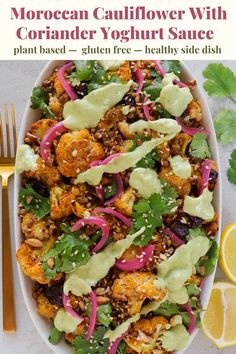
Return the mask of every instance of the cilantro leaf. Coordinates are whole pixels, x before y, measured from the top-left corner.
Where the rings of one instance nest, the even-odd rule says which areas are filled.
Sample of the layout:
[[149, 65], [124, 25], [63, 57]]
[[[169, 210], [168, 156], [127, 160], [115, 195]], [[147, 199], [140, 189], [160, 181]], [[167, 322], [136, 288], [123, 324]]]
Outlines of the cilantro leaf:
[[104, 187], [104, 193], [105, 199], [108, 199], [112, 197], [116, 194], [117, 190], [117, 185], [115, 181], [114, 180], [113, 178], [112, 180], [112, 184]]
[[75, 354], [89, 354], [87, 353], [94, 354], [103, 354], [107, 353], [109, 344], [109, 339], [107, 338], [103, 339], [105, 332], [106, 334], [107, 328], [103, 326], [99, 326], [94, 332], [92, 337], [89, 341], [85, 339], [81, 336], [78, 336], [73, 340], [72, 345], [75, 349]]
[[89, 60], [87, 61], [74, 61], [74, 63], [76, 67], [76, 71], [75, 71], [70, 75], [69, 80], [71, 81], [72, 85], [79, 85], [81, 81], [86, 81], [88, 84], [88, 92], [90, 92], [104, 85], [106, 85], [112, 82], [122, 82], [121, 78], [117, 76], [110, 72], [105, 71], [102, 66], [97, 63], [96, 61]]
[[224, 144], [227, 144], [232, 142], [236, 140], [236, 111], [228, 110], [224, 110], [218, 114], [214, 120], [214, 125], [218, 141]]
[[197, 271], [203, 276], [209, 275], [213, 273], [218, 257], [219, 249], [218, 245], [216, 241], [213, 241], [211, 246], [207, 254], [201, 258], [198, 262], [196, 266]]
[[[189, 314], [176, 304], [168, 301], [163, 302], [160, 307], [154, 312], [156, 315], [160, 315], [165, 317], [168, 319], [176, 315], [180, 315], [182, 318], [185, 326], [189, 326], [190, 324]], [[200, 314], [201, 310], [198, 306], [197, 307], [198, 303], [197, 301], [190, 301], [190, 304], [194, 312], [197, 322], [197, 327], [200, 327], [201, 322], [200, 318]]]
[[163, 85], [161, 81], [161, 78], [154, 79], [150, 85], [146, 85], [143, 90], [148, 96], [149, 94], [149, 98], [151, 101], [155, 101], [160, 95], [160, 93], [163, 87]]
[[229, 161], [230, 166], [227, 171], [227, 173], [228, 179], [231, 183], [236, 184], [236, 149], [234, 149], [231, 154], [231, 157]]
[[93, 75], [94, 68], [95, 62], [92, 60], [88, 60], [82, 61], [84, 60], [79, 61], [75, 60], [74, 63], [76, 67], [76, 71], [72, 73], [72, 78], [76, 79], [78, 82], [76, 83], [80, 83], [82, 81], [87, 81], [91, 79]]
[[201, 159], [210, 158], [211, 156], [206, 135], [202, 133], [196, 133], [193, 137], [192, 141], [190, 144], [189, 148], [189, 152], [192, 157], [195, 157]]
[[199, 236], [207, 237], [207, 235], [204, 229], [200, 227], [198, 227], [193, 229], [191, 228], [190, 227], [189, 232], [186, 238], [187, 238], [188, 242], [191, 238], [192, 239]]
[[227, 97], [235, 103], [235, 100], [231, 97], [236, 94], [236, 77], [232, 71], [227, 67], [220, 63], [213, 63], [209, 64], [203, 72], [203, 76], [207, 79], [204, 84], [204, 88], [207, 92], [209, 96], [215, 96], [213, 97], [223, 98]]
[[190, 283], [190, 284], [186, 286], [188, 294], [190, 298], [194, 296], [199, 296], [199, 295], [201, 291], [202, 290], [198, 287], [197, 286], [195, 283]]
[[181, 73], [180, 63], [179, 60], [165, 60], [160, 62], [165, 72], [169, 73], [173, 72], [176, 76], [179, 76]]
[[48, 105], [49, 101], [49, 95], [47, 91], [42, 87], [37, 87], [33, 88], [32, 94], [30, 98], [31, 100], [31, 108], [34, 109], [41, 109], [45, 116], [51, 118], [55, 117], [55, 115], [50, 109]]
[[123, 340], [122, 340], [119, 345], [117, 349], [117, 350], [116, 354], [126, 354], [126, 350], [125, 352], [126, 346], [126, 342]]
[[[137, 163], [136, 167], [148, 168], [152, 168], [155, 166], [156, 162], [160, 160], [160, 158], [159, 153], [157, 148], [155, 148]], [[129, 150], [129, 152], [134, 151], [138, 146], [138, 141], [141, 140], [142, 142], [150, 140], [150, 138], [148, 138], [142, 135], [136, 135], [133, 140], [133, 143]]]
[[144, 246], [148, 244], [152, 237], [157, 227], [161, 227], [163, 223], [162, 216], [163, 215], [171, 213], [176, 206], [176, 200], [177, 194], [173, 187], [169, 186], [167, 183], [162, 181], [162, 194], [153, 193], [149, 199], [141, 199], [134, 205], [133, 220], [131, 233], [134, 233], [144, 226], [147, 227], [146, 228], [143, 234], [134, 240], [134, 245], [140, 246]]
[[39, 219], [43, 218], [46, 215], [50, 213], [50, 207], [49, 198], [44, 197], [36, 192], [30, 184], [26, 185], [26, 186], [21, 188], [19, 192], [19, 204], [24, 207], [26, 211], [30, 211]]
[[[100, 305], [98, 308], [97, 314], [97, 318], [100, 324], [105, 325], [103, 326], [107, 327], [110, 325], [111, 321], [111, 316], [112, 308], [110, 304], [103, 304], [105, 305]], [[91, 315], [91, 304], [88, 304], [87, 308], [85, 312], [86, 315], [89, 316]]]
[[[56, 242], [53, 248], [43, 255], [42, 260], [42, 267], [44, 270], [45, 277], [51, 279], [55, 278], [58, 273], [63, 272], [67, 273], [73, 270], [73, 269], [86, 263], [90, 257], [89, 248], [93, 241], [89, 239], [87, 240], [80, 237], [79, 231], [73, 232], [69, 230], [69, 231], [61, 235]], [[47, 262], [49, 258], [53, 258], [54, 262], [53, 268], [49, 267]]]

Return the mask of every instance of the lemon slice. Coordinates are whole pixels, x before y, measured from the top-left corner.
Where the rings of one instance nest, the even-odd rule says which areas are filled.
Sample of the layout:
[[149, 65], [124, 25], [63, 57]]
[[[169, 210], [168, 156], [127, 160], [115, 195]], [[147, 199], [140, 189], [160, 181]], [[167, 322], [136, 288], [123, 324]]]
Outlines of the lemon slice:
[[230, 278], [232, 281], [236, 283], [236, 229], [236, 222], [235, 222], [226, 227], [222, 234], [221, 240], [220, 251], [220, 255], [219, 262], [222, 269], [226, 276]]
[[213, 341], [218, 348], [222, 348], [236, 344], [236, 330], [235, 332], [236, 324], [236, 286], [230, 283], [224, 282], [216, 282], [213, 287], [211, 295], [209, 304], [204, 316], [202, 322], [203, 329], [208, 338]]

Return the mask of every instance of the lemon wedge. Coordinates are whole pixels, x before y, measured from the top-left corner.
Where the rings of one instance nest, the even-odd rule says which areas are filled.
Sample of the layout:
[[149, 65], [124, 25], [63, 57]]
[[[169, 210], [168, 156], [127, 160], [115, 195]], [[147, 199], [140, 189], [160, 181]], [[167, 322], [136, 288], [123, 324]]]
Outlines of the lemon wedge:
[[236, 283], [236, 229], [236, 222], [234, 222], [224, 229], [223, 233], [222, 234], [220, 248], [220, 253], [219, 262], [222, 269], [226, 276], [231, 280]]
[[236, 324], [236, 286], [230, 283], [226, 282], [216, 282], [213, 287], [211, 295], [209, 304], [202, 321], [202, 326], [205, 333], [209, 339], [213, 341], [218, 348], [222, 348], [236, 344], [236, 330], [235, 332]]

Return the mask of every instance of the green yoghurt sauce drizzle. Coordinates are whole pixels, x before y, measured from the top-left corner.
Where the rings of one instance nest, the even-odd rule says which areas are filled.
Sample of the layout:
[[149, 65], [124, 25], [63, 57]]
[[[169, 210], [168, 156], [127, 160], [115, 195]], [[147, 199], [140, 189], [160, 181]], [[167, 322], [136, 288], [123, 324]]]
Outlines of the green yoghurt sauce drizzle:
[[[115, 158], [105, 165], [98, 166], [96, 167], [92, 167], [86, 171], [78, 175], [74, 183], [81, 183], [86, 182], [91, 185], [98, 185], [102, 179], [103, 173], [117, 173], [122, 172], [131, 167], [135, 167], [138, 162], [160, 144], [166, 141], [173, 139], [181, 130], [181, 128], [175, 120], [171, 119], [165, 119], [166, 125], [164, 125], [164, 121], [160, 126], [160, 131], [162, 135], [158, 138], [152, 139], [143, 143], [142, 145], [137, 147], [134, 151], [130, 152], [123, 153], [119, 156]], [[163, 135], [166, 134], [166, 136]]]

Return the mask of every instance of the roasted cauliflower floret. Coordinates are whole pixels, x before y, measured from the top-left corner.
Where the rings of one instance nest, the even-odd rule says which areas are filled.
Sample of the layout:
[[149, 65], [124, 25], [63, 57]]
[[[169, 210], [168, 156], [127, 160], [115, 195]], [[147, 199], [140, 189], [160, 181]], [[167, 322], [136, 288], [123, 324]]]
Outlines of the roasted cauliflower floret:
[[49, 100], [49, 107], [53, 113], [55, 113], [58, 117], [62, 111], [62, 106], [63, 108], [62, 104], [56, 96], [51, 96]]
[[105, 156], [103, 148], [101, 144], [94, 141], [88, 130], [84, 129], [85, 130], [70, 132], [62, 135], [59, 141], [58, 145], [56, 149], [56, 157], [59, 171], [66, 177], [75, 177], [81, 172], [89, 168], [92, 161], [97, 160], [102, 160]]
[[43, 160], [39, 157], [37, 161], [37, 167], [35, 171], [27, 171], [24, 173], [27, 178], [35, 179], [39, 181], [41, 181], [49, 187], [51, 187], [55, 185], [61, 181], [61, 175], [58, 170], [55, 166], [49, 165]]
[[177, 193], [181, 196], [187, 195], [189, 194], [191, 189], [191, 185], [190, 180], [186, 179], [183, 179], [176, 175], [174, 173], [170, 167], [162, 167], [161, 172], [160, 170], [159, 176], [160, 178], [167, 181], [170, 185], [174, 187]]
[[38, 297], [37, 300], [37, 310], [40, 315], [48, 319], [49, 320], [53, 320], [55, 317], [58, 310], [58, 306], [51, 304], [47, 298], [42, 292]]
[[27, 244], [23, 243], [16, 253], [16, 256], [17, 260], [21, 266], [22, 270], [26, 276], [30, 277], [32, 280], [36, 281], [41, 284], [47, 284], [51, 281], [45, 277], [43, 269], [41, 268], [40, 257], [40, 253], [42, 253], [42, 249], [38, 250], [33, 249], [29, 246]]
[[57, 231], [57, 229], [53, 221], [47, 218], [46, 218], [39, 220], [36, 218], [32, 212], [27, 212], [22, 218], [21, 225], [21, 229], [23, 233], [26, 238], [35, 238], [39, 240], [43, 240], [47, 239], [51, 236], [55, 235]]
[[86, 187], [84, 184], [80, 184], [77, 188], [77, 186], [71, 186], [73, 187], [67, 186], [56, 186], [51, 188], [50, 193], [50, 199], [49, 197], [51, 209], [50, 215], [52, 219], [59, 219], [69, 215], [73, 213], [73, 203], [74, 205], [76, 199], [80, 196], [84, 196], [86, 191]]
[[76, 330], [72, 333], [66, 333], [64, 334], [65, 340], [71, 343], [76, 337], [82, 335], [82, 334], [84, 330], [84, 324], [81, 324], [77, 326]]
[[152, 336], [156, 334], [159, 334], [161, 330], [163, 330], [162, 331], [166, 329], [165, 327], [168, 322], [167, 319], [162, 316], [155, 316], [147, 320], [146, 318], [141, 319], [135, 323], [134, 322], [133, 328], [135, 332], [141, 331], [147, 335]]
[[169, 143], [171, 154], [175, 155], [178, 154], [182, 156], [184, 156], [186, 153], [187, 148], [190, 143], [191, 143], [192, 139], [192, 137], [187, 134], [183, 133], [178, 133], [175, 138]]
[[116, 75], [120, 77], [121, 79], [125, 81], [129, 81], [131, 78], [131, 70], [129, 64], [128, 60], [127, 62], [126, 60], [119, 68], [116, 72]]
[[187, 115], [188, 115], [190, 119], [195, 119], [197, 121], [201, 121], [202, 119], [202, 111], [201, 106], [199, 101], [194, 99], [195, 100], [192, 100], [188, 106], [187, 111]]
[[157, 279], [156, 275], [150, 272], [137, 272], [129, 273], [121, 272], [119, 278], [115, 280], [112, 289], [112, 293], [113, 297], [119, 301], [124, 301], [128, 303], [128, 312], [131, 316], [136, 314], [140, 312], [143, 303], [145, 299], [160, 301], [166, 296], [167, 290], [165, 289], [158, 289], [153, 282]]
[[55, 125], [58, 122], [54, 119], [50, 119], [44, 118], [46, 119], [41, 119], [32, 124], [32, 125], [29, 132], [30, 133], [35, 136], [37, 136], [39, 143], [43, 137], [48, 129]]
[[128, 188], [124, 193], [122, 193], [120, 197], [115, 200], [114, 204], [116, 209], [121, 213], [127, 216], [131, 216], [132, 215], [133, 207], [135, 200], [135, 193], [133, 189], [132, 188]]

